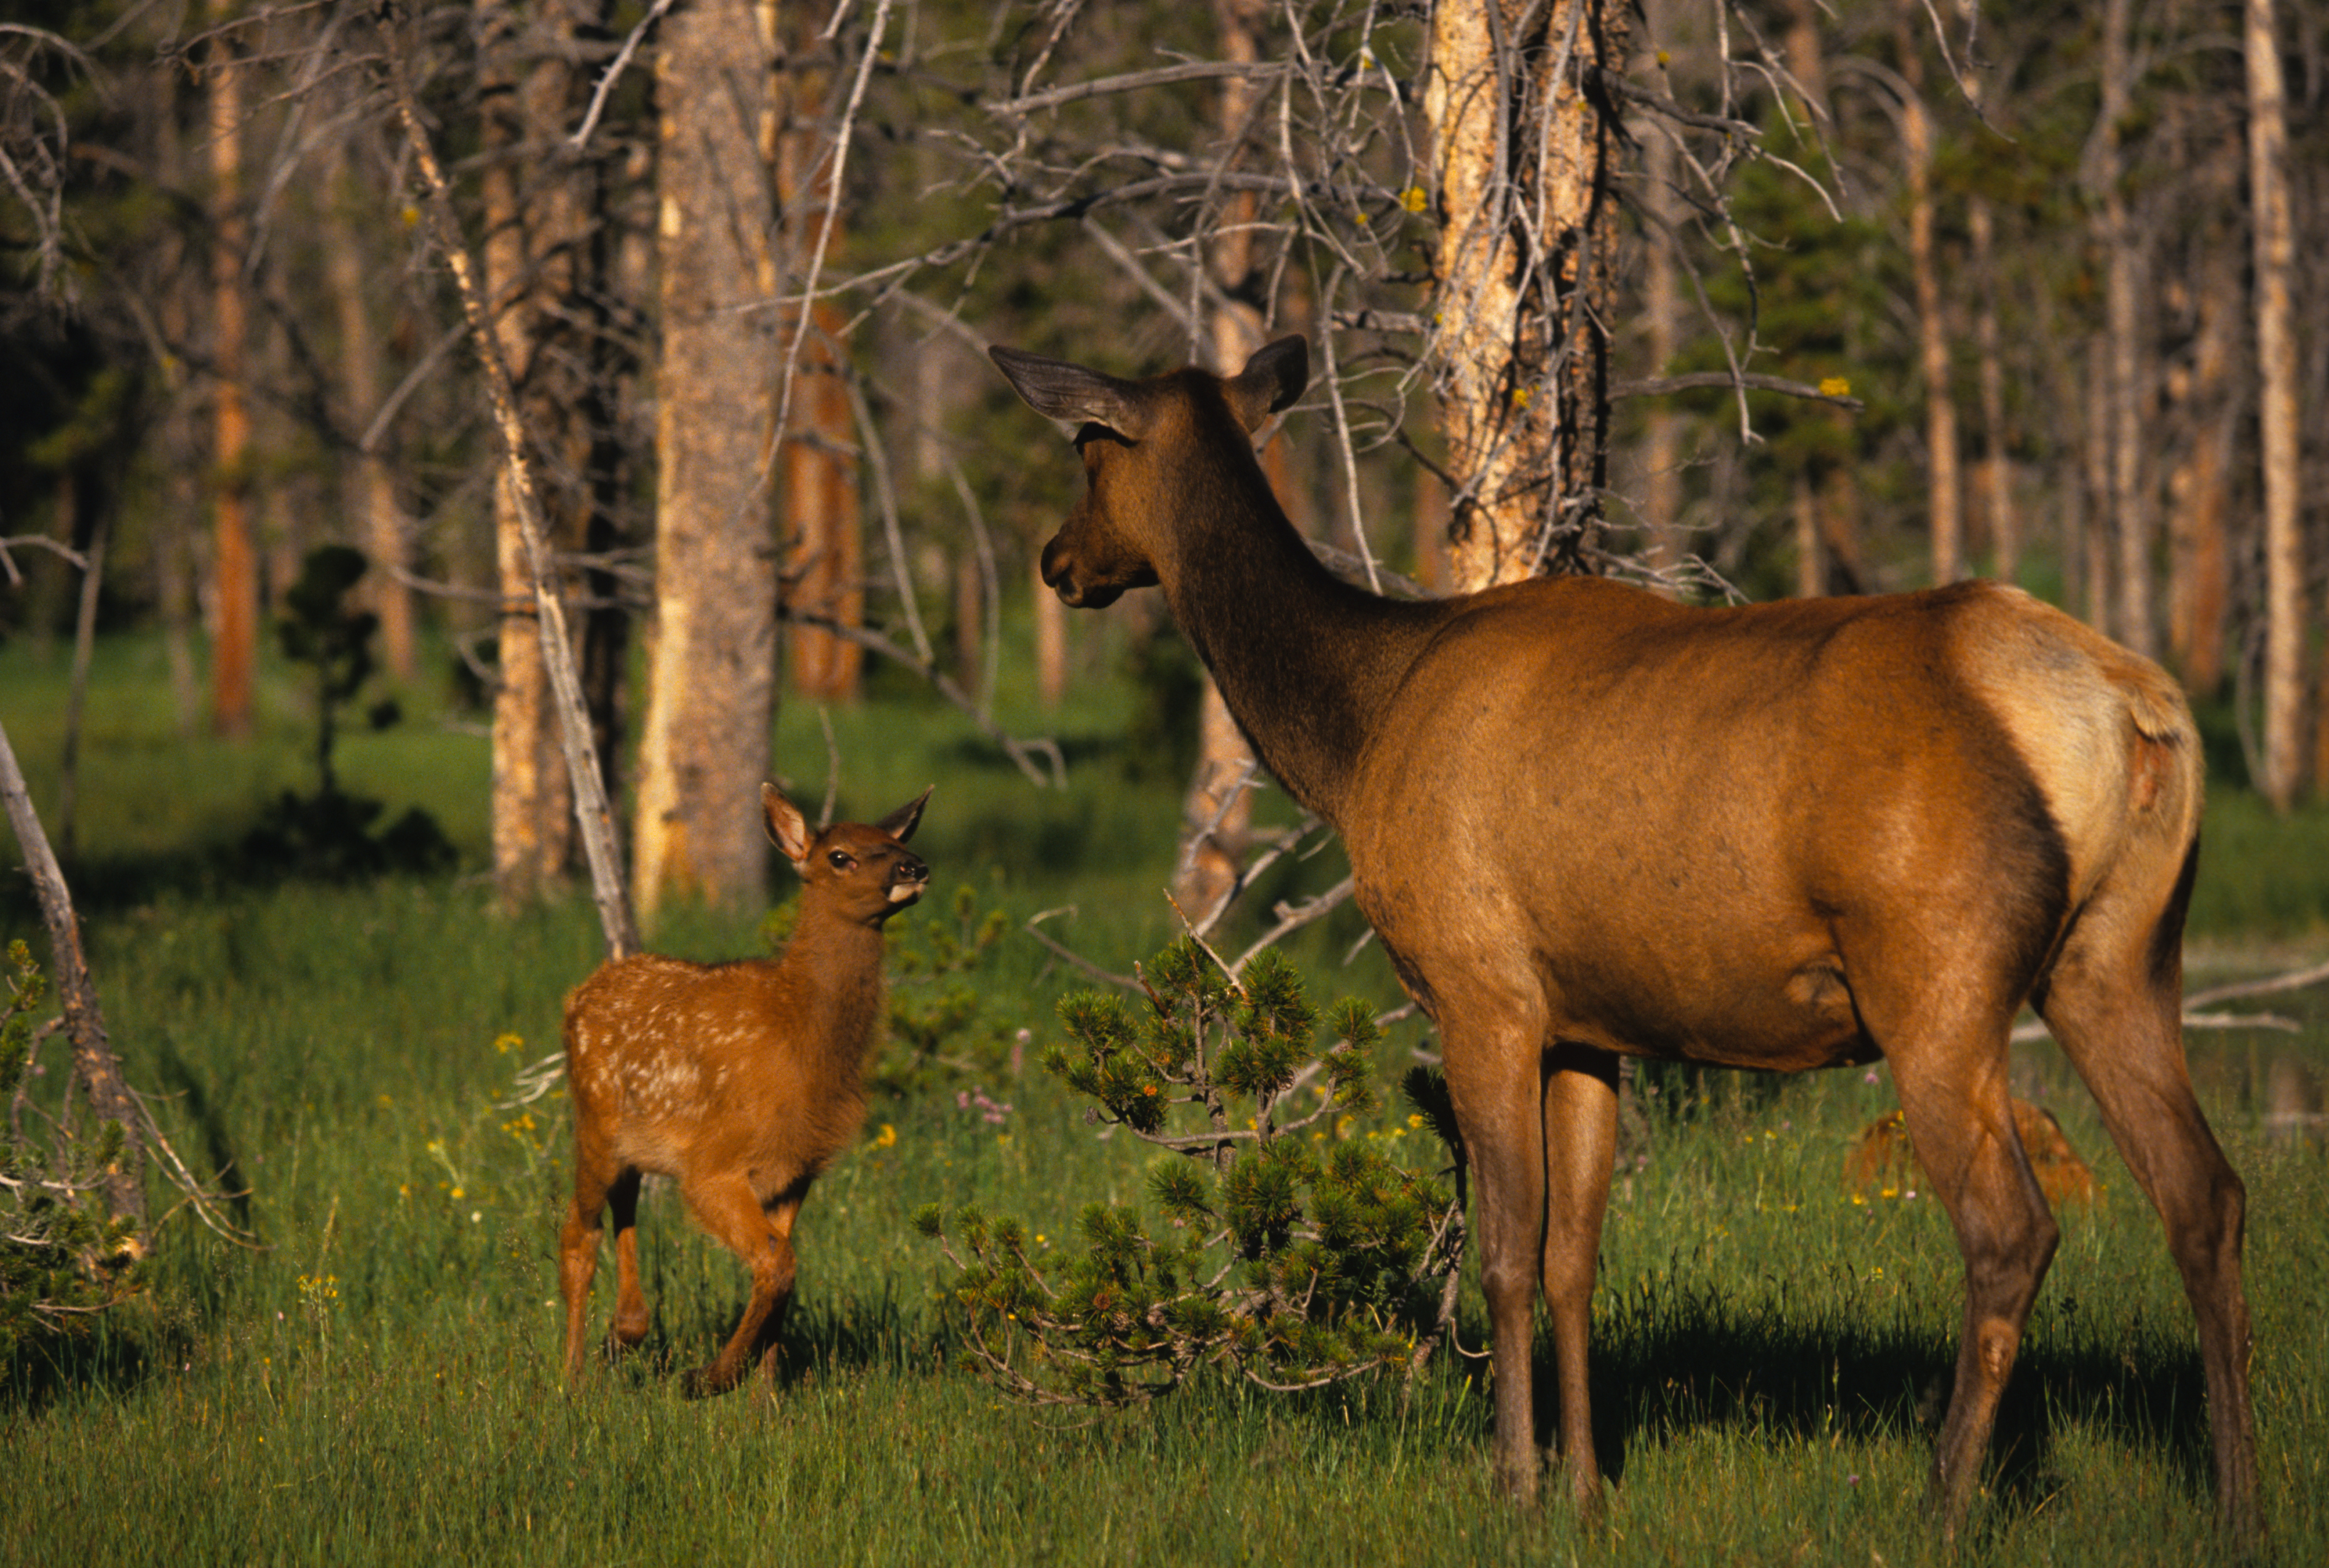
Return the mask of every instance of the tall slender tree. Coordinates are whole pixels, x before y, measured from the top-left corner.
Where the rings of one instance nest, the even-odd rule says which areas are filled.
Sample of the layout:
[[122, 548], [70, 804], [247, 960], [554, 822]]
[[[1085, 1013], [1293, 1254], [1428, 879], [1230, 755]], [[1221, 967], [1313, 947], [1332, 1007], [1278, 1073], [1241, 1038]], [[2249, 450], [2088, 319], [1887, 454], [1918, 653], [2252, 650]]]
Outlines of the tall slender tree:
[[773, 315], [762, 307], [777, 293], [776, 211], [767, 155], [773, 118], [774, 12], [742, 0], [684, 0], [664, 20], [656, 64], [659, 358], [655, 370], [657, 485], [655, 602], [635, 820], [634, 892], [643, 918], [675, 892], [721, 902], [752, 901], [765, 895], [765, 848], [750, 802], [768, 767], [774, 709], [776, 568], [764, 464], [775, 435], [778, 372]]
[[220, 734], [240, 737], [252, 730], [259, 598], [259, 564], [250, 506], [250, 418], [245, 391], [249, 371], [248, 296], [244, 275], [250, 231], [240, 165], [245, 117], [244, 71], [231, 29], [235, 0], [212, 0], [209, 15], [214, 28], [207, 53], [211, 224], [213, 521], [212, 561], [212, 722]]
[[2286, 91], [2273, 0], [2245, 0], [2243, 35], [2249, 99], [2249, 160], [2254, 255], [2258, 411], [2261, 430], [2266, 587], [2266, 636], [2262, 791], [2278, 810], [2291, 809], [2302, 786], [2305, 709], [2305, 563], [2298, 509], [2299, 460], [2296, 356], [2291, 296], [2296, 240], [2288, 181]]

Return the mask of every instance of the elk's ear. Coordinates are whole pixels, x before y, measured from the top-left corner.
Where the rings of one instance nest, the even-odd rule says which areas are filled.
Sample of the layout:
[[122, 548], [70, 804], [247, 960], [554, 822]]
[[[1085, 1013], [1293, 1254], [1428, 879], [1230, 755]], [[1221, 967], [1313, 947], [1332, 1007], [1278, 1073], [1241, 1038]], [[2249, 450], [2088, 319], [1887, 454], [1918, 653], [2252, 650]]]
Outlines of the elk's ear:
[[768, 839], [804, 876], [811, 836], [803, 814], [786, 799], [773, 784], [764, 782], [761, 788], [764, 824]]
[[1275, 341], [1254, 352], [1240, 374], [1224, 382], [1224, 392], [1247, 431], [1256, 430], [1268, 417], [1293, 405], [1307, 386], [1307, 341], [1297, 334]]
[[990, 357], [1029, 406], [1046, 417], [1072, 425], [1098, 424], [1134, 442], [1141, 439], [1146, 422], [1135, 385], [1068, 362], [997, 345], [989, 349]]
[[936, 787], [932, 784], [911, 802], [880, 820], [875, 825], [900, 842], [910, 840], [918, 826], [925, 805]]

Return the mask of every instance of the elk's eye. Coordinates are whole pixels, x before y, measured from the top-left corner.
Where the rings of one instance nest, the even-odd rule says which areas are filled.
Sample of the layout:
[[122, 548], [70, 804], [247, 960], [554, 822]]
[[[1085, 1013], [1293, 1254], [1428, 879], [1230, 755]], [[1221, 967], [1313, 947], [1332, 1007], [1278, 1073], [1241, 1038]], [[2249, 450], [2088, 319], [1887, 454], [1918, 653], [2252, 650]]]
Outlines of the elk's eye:
[[855, 864], [854, 860], [845, 852], [836, 850], [828, 853], [828, 861], [835, 869], [844, 871], [851, 869]]

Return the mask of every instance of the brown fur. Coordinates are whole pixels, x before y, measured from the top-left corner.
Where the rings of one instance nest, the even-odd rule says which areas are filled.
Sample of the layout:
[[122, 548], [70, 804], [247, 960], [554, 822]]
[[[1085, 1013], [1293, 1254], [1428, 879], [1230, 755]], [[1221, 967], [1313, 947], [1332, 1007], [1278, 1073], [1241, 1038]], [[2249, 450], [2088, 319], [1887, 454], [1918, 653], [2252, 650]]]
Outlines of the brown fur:
[[[2089, 1206], [2098, 1192], [2093, 1172], [2070, 1142], [2051, 1112], [2017, 1097], [2012, 1101], [2014, 1128], [2032, 1172], [2049, 1203], [2057, 1208]], [[1908, 1135], [1904, 1114], [1896, 1110], [1877, 1119], [1859, 1134], [1846, 1152], [1843, 1175], [1848, 1189], [1863, 1197], [1906, 1196], [1915, 1190], [1919, 1166]]]
[[2225, 1520], [2244, 1534], [2257, 1523], [2247, 1314], [2239, 1263], [2244, 1194], [2193, 1102], [2180, 1039], [2180, 934], [2201, 799], [2200, 746], [2183, 699], [2164, 672], [2018, 590], [1970, 582], [1920, 594], [1698, 609], [1600, 579], [1532, 580], [1449, 600], [1396, 604], [1334, 579], [1284, 519], [1252, 455], [1250, 432], [1304, 390], [1305, 345], [1283, 339], [1227, 380], [1193, 370], [1131, 382], [1002, 348], [993, 356], [1032, 408], [1077, 425], [1088, 492], [1042, 553], [1042, 575], [1070, 605], [1095, 606], [1155, 582], [1266, 765], [1344, 836], [1359, 899], [1408, 988], [1441, 1027], [1450, 1092], [1475, 1173], [1496, 1376], [1495, 1463], [1506, 1488], [1526, 1497], [1538, 1486], [1530, 1347], [1539, 1291], [1552, 1318], [1562, 1457], [1576, 1496], [1598, 1497], [1586, 1381], [1589, 1296], [1615, 1145], [1617, 1057], [1625, 1053], [1787, 1071], [1888, 1057], [1917, 1153], [1957, 1228], [1966, 1263], [1966, 1308], [1955, 1394], [1936, 1451], [1933, 1494], [1950, 1529], [1968, 1505], [2004, 1382], [2058, 1234], [2014, 1127], [2004, 1073], [2012, 1018], [2032, 1000], [2095, 1094], [2116, 1141], [2161, 1214], [2201, 1328]]
[[618, 1301], [610, 1338], [620, 1348], [638, 1344], [649, 1325], [637, 1272], [635, 1223], [639, 1178], [647, 1172], [674, 1178], [690, 1213], [751, 1270], [752, 1293], [738, 1327], [714, 1360], [690, 1377], [691, 1391], [714, 1394], [734, 1386], [757, 1351], [772, 1376], [775, 1337], [796, 1276], [791, 1229], [812, 1181], [854, 1136], [864, 1116], [861, 1071], [882, 1016], [882, 923], [919, 897], [929, 868], [906, 848], [929, 793], [875, 825], [844, 823], [812, 836], [800, 814], [770, 785], [762, 786], [764, 824], [805, 880], [799, 920], [781, 958], [706, 965], [646, 953], [606, 962], [568, 997], [564, 1031], [575, 1122], [575, 1194], [561, 1242], [561, 1282], [567, 1310], [565, 1371], [578, 1376], [586, 1363], [586, 1320], [605, 1207], [615, 1209]]

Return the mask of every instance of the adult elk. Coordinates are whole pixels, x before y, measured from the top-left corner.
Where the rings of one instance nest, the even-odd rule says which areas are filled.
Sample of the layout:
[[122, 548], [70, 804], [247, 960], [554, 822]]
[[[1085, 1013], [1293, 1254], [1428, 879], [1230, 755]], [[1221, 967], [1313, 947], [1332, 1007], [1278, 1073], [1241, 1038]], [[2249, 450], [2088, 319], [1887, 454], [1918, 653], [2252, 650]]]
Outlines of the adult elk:
[[636, 1209], [643, 1173], [674, 1177], [689, 1212], [751, 1270], [751, 1294], [737, 1328], [713, 1361], [689, 1376], [689, 1392], [712, 1395], [735, 1386], [756, 1351], [773, 1378], [775, 1336], [795, 1282], [794, 1223], [811, 1184], [863, 1123], [862, 1067], [882, 1016], [882, 925], [927, 887], [929, 867], [907, 848], [930, 792], [872, 825], [844, 823], [816, 834], [773, 785], [762, 785], [765, 829], [804, 880], [799, 918], [781, 958], [704, 965], [648, 953], [608, 962], [571, 993], [565, 1006], [565, 1039], [575, 1122], [575, 1193], [561, 1241], [561, 1282], [567, 1312], [564, 1361], [570, 1379], [585, 1367], [587, 1315], [605, 1207], [614, 1210], [618, 1296], [610, 1338], [620, 1347], [637, 1345], [649, 1327], [636, 1263]]
[[1089, 490], [1042, 554], [1042, 577], [1070, 606], [1098, 606], [1155, 583], [1266, 766], [1344, 839], [1359, 900], [1408, 990], [1441, 1028], [1448, 1087], [1476, 1177], [1496, 1384], [1494, 1455], [1504, 1488], [1524, 1498], [1537, 1488], [1531, 1384], [1532, 1312], [1539, 1281], [1551, 1315], [1567, 1479], [1581, 1503], [1599, 1495], [1586, 1392], [1589, 1296], [1612, 1169], [1620, 1054], [1787, 1071], [1888, 1059], [1915, 1149], [1956, 1228], [1966, 1266], [1963, 1340], [1930, 1484], [1946, 1528], [1963, 1519], [2031, 1304], [2059, 1236], [2011, 1120], [2008, 1028], [2029, 1000], [2092, 1090], [2118, 1148], [2159, 1212], [2199, 1324], [2223, 1520], [2243, 1535], [2257, 1526], [2249, 1317], [2239, 1274], [2244, 1194], [2193, 1100], [2180, 1033], [2181, 931], [2196, 862], [2201, 752], [2186, 704], [2162, 670], [2015, 589], [1975, 582], [1906, 596], [1693, 608], [1600, 578], [1537, 579], [1436, 602], [1386, 601], [1325, 572], [1284, 516], [1253, 455], [1251, 434], [1306, 388], [1304, 341], [1271, 343], [1227, 380], [1193, 369], [1136, 382], [998, 346], [994, 360], [1036, 411], [1074, 426]]

